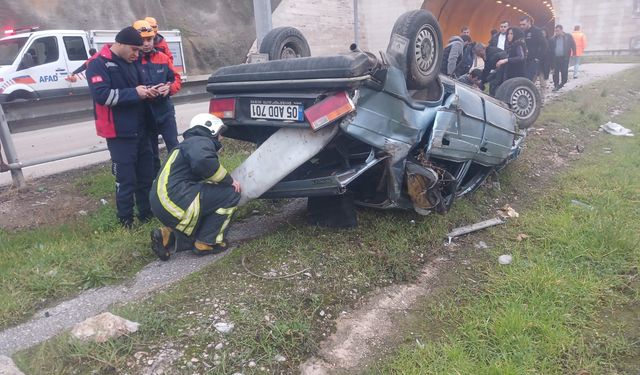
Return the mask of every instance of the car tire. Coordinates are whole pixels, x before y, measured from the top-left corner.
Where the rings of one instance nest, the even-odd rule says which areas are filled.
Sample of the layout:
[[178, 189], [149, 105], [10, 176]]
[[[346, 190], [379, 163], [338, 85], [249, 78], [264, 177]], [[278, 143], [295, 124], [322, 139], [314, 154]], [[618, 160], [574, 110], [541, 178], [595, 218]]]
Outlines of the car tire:
[[279, 27], [273, 29], [268, 33], [266, 34], [261, 43], [259, 53], [269, 54], [269, 60], [277, 60], [303, 57], [307, 57], [311, 56], [309, 44], [306, 39], [300, 31], [293, 27]]
[[6, 102], [20, 102], [33, 100], [37, 99], [37, 97], [35, 93], [30, 92], [23, 90], [18, 90], [8, 95]]
[[533, 82], [526, 78], [521, 77], [517, 77], [504, 81], [498, 88], [495, 97], [505, 103], [513, 111], [516, 116], [519, 127], [524, 129], [529, 127], [535, 123], [541, 111], [542, 103], [541, 95]]
[[416, 10], [405, 13], [398, 18], [393, 27], [389, 46], [387, 49], [387, 54], [393, 54], [394, 34], [406, 38], [408, 44], [406, 47], [406, 54], [400, 58], [402, 61], [397, 61], [404, 66], [399, 67], [405, 70], [407, 84], [407, 88], [411, 90], [425, 88], [439, 75], [442, 62], [443, 51], [442, 32], [438, 22], [431, 12], [424, 10]]

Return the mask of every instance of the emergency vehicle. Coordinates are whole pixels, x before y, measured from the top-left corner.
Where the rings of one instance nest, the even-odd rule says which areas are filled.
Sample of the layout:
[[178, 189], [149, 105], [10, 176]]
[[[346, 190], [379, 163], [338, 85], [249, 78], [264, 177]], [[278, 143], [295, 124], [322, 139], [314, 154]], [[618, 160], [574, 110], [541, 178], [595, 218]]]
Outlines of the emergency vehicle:
[[[84, 72], [78, 74], [75, 83], [64, 79], [80, 66], [90, 57], [89, 50], [94, 47], [99, 52], [104, 44], [113, 43], [118, 30], [39, 30], [36, 26], [17, 30], [4, 30], [4, 36], [0, 40], [0, 103], [18, 100], [29, 100], [56, 96], [79, 95], [88, 94], [89, 90]], [[180, 30], [167, 30], [158, 32], [165, 38], [174, 57], [174, 65], [184, 81], [186, 77], [186, 71]]]

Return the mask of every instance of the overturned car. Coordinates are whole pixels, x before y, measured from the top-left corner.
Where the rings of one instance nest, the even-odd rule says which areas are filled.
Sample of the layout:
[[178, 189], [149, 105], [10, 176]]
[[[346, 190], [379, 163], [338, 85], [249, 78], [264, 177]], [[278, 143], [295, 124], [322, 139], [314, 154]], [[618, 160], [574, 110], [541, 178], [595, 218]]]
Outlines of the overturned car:
[[424, 9], [403, 14], [395, 23], [387, 50], [378, 57], [352, 46], [349, 54], [324, 57], [306, 57], [232, 66], [220, 68], [209, 78], [207, 89], [213, 95], [209, 111], [222, 119], [228, 127], [225, 137], [256, 143], [259, 147], [233, 174], [243, 185], [243, 202], [255, 198], [309, 197], [309, 202], [326, 202], [329, 197], [347, 197], [359, 205], [383, 209], [398, 208], [411, 209], [423, 215], [430, 212], [447, 213], [455, 199], [474, 191], [494, 171], [500, 169], [518, 156], [525, 133], [520, 128], [533, 124], [540, 110], [540, 96], [532, 82], [520, 77], [504, 82], [497, 93], [498, 100], [470, 87], [439, 75], [443, 48], [441, 30], [433, 15]]

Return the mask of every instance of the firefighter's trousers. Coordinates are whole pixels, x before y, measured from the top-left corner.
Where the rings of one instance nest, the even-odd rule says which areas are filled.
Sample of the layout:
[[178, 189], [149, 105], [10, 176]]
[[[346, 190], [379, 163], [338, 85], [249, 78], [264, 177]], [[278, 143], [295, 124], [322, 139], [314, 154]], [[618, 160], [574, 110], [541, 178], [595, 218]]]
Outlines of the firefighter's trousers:
[[240, 198], [240, 194], [236, 192], [231, 185], [200, 183], [199, 200], [199, 212], [193, 215], [196, 222], [185, 226], [181, 226], [181, 218], [177, 218], [165, 209], [156, 194], [151, 194], [150, 199], [151, 208], [156, 217], [166, 226], [178, 231], [190, 238], [210, 245], [221, 244], [225, 242], [225, 236], [228, 229], [232, 216], [235, 211]]

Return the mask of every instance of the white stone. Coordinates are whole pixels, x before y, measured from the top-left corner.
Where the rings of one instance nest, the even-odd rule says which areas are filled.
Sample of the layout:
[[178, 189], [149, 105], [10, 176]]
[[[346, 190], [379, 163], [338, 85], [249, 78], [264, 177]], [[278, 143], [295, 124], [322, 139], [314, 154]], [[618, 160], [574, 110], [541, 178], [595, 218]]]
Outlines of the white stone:
[[218, 343], [217, 346], [216, 344], [214, 349], [217, 350], [221, 350], [224, 346], [224, 344], [222, 343]]
[[248, 367], [252, 368], [256, 366], [256, 363], [253, 361], [251, 361], [248, 363]]
[[129, 333], [133, 333], [137, 331], [139, 327], [139, 323], [133, 322], [107, 312], [89, 318], [82, 322], [75, 325], [71, 332], [72, 336], [80, 340], [87, 341], [104, 342], [111, 338], [115, 338]]
[[232, 332], [232, 331], [234, 328], [234, 324], [232, 323], [219, 322], [214, 325], [217, 331], [224, 334]]
[[0, 355], [0, 374], [3, 375], [25, 375], [24, 373], [20, 371], [14, 363], [10, 357]]
[[507, 265], [511, 263], [512, 261], [512, 256], [507, 254], [499, 256], [498, 260], [501, 265]]
[[275, 361], [278, 362], [284, 362], [286, 361], [286, 357], [285, 357], [281, 355], [276, 355], [274, 358]]

